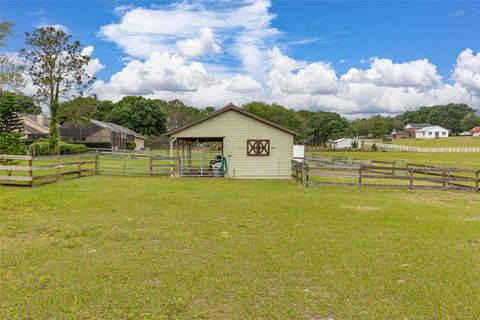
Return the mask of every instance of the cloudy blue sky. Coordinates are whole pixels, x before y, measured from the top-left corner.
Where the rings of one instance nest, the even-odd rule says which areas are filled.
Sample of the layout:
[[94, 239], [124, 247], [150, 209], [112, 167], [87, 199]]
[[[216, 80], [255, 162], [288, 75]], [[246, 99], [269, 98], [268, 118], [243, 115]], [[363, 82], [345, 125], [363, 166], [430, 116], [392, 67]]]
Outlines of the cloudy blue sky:
[[0, 5], [0, 19], [15, 22], [15, 35], [8, 39], [6, 51], [11, 53], [23, 46], [23, 32], [42, 26], [54, 25], [67, 31], [82, 42], [92, 59], [89, 71], [98, 78], [91, 91], [101, 98], [117, 100], [126, 94], [168, 99], [177, 98], [196, 106], [222, 106], [230, 101], [239, 104], [253, 100], [280, 103], [295, 109], [327, 110], [336, 111], [350, 117], [374, 113], [394, 114], [426, 105], [463, 101], [479, 108], [480, 86], [480, 2], [393, 1], [336, 1], [269, 1], [265, 0], [221, 1], [2, 1]]

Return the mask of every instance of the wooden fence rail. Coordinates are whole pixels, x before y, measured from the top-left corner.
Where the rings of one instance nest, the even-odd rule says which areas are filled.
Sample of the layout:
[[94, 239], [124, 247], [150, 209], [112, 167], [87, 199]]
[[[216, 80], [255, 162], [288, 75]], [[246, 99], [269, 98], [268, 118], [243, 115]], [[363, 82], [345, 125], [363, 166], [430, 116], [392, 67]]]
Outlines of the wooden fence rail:
[[33, 187], [64, 180], [94, 175], [143, 175], [147, 176], [170, 175], [176, 175], [179, 171], [179, 159], [175, 157], [136, 154], [128, 153], [110, 153], [97, 152], [77, 155], [41, 156], [30, 156], [0, 155], [0, 185]]
[[0, 184], [4, 185], [25, 186], [30, 187], [42, 185], [58, 181], [98, 174], [97, 166], [98, 162], [98, 154], [82, 154], [79, 155], [43, 156], [39, 157], [29, 156], [0, 155]]
[[416, 189], [468, 190], [479, 192], [479, 170], [460, 168], [453, 168], [411, 163], [400, 161], [380, 161], [320, 155], [315, 155], [302, 161], [292, 161], [292, 176], [307, 187], [323, 185], [354, 186], [365, 187], [365, 186], [388, 187]]

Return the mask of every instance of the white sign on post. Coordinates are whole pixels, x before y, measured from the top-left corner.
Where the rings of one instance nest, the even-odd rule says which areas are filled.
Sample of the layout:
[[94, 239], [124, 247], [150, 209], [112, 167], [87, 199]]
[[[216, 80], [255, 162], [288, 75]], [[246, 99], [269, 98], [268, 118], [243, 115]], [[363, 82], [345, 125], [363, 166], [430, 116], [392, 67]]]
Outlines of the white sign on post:
[[304, 159], [304, 152], [305, 146], [303, 145], [293, 145], [293, 158], [296, 159]]

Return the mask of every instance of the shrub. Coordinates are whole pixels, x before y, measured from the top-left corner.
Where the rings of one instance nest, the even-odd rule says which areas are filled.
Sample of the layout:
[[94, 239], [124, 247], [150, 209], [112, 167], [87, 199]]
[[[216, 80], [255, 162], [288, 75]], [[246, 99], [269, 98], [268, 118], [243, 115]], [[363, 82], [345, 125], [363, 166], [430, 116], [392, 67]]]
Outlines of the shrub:
[[136, 146], [135, 142], [133, 141], [127, 141], [126, 145], [126, 149], [129, 150], [135, 150]]
[[86, 146], [87, 148], [110, 149], [112, 148], [112, 146], [111, 142], [90, 142], [84, 141], [74, 141], [69, 143], [76, 144], [81, 144]]
[[376, 144], [375, 143], [371, 146], [371, 150], [374, 151], [378, 151], [378, 148]]
[[[43, 140], [32, 143], [29, 147], [29, 154], [37, 156], [52, 155], [54, 154], [51, 149], [48, 141]], [[86, 146], [82, 144], [74, 144], [70, 143], [60, 142], [59, 147], [59, 154], [77, 154], [86, 153], [88, 150]]]
[[24, 143], [21, 139], [21, 134], [17, 132], [10, 132], [8, 133], [4, 133], [0, 134], [0, 154], [22, 155], [25, 154], [26, 149]]
[[[5, 133], [0, 134], [0, 154], [23, 155], [26, 150], [25, 145], [21, 139], [21, 134], [17, 132], [11, 132]], [[0, 160], [0, 165], [17, 165], [19, 162], [11, 159]], [[12, 175], [12, 170], [6, 170], [8, 177]]]
[[50, 155], [51, 153], [49, 145], [46, 141], [40, 140], [36, 142], [30, 144], [28, 150], [29, 150], [29, 154], [36, 156], [39, 156]]
[[39, 139], [26, 139], [28, 140], [23, 140], [24, 143], [28, 150], [28, 146], [32, 145], [31, 144], [39, 141]]
[[69, 143], [61, 142], [59, 148], [60, 146], [60, 154], [77, 154], [86, 153], [88, 150], [86, 146], [82, 144], [73, 144]]

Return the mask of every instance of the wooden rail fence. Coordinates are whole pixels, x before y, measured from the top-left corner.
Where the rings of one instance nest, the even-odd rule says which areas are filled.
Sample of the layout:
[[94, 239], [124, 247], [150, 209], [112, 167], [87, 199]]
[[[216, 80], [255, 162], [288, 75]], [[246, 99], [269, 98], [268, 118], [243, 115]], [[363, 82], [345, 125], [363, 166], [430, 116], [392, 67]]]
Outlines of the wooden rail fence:
[[162, 175], [176, 175], [179, 171], [179, 159], [174, 157], [128, 153], [97, 152], [77, 155], [37, 156], [0, 155], [0, 185], [33, 187], [64, 180], [94, 175], [120, 175], [124, 176], [137, 175], [153, 176]]
[[0, 155], [0, 185], [6, 185], [25, 186], [30, 187], [42, 185], [54, 182], [98, 174], [98, 154], [82, 154], [80, 155], [44, 156], [35, 157], [31, 156], [5, 155]]
[[479, 188], [479, 170], [460, 168], [443, 167], [421, 164], [410, 163], [403, 161], [383, 161], [314, 155], [302, 161], [292, 161], [292, 176], [303, 185], [307, 187], [324, 185], [349, 186], [356, 186], [363, 187], [367, 186], [421, 189], [466, 190], [478, 192]]

